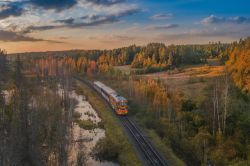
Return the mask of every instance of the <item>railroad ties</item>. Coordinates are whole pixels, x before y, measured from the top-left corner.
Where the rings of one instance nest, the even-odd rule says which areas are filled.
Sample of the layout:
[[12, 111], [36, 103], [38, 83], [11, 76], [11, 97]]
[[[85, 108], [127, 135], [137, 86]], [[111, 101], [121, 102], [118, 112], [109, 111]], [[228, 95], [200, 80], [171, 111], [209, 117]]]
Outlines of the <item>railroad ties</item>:
[[147, 159], [147, 163], [151, 166], [166, 166], [168, 165], [164, 159], [161, 156], [158, 152], [158, 151], [154, 149], [149, 141], [145, 137], [137, 126], [127, 117], [120, 117], [120, 119], [122, 123], [129, 131], [135, 140], [135, 141], [138, 145], [144, 155], [145, 159]]

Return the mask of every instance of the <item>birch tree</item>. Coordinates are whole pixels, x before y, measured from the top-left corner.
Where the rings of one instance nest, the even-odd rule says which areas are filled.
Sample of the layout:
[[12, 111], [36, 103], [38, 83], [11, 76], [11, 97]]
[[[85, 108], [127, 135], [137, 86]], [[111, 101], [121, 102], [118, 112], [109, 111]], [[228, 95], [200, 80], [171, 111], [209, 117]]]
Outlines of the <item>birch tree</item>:
[[228, 111], [228, 103], [229, 97], [228, 93], [229, 89], [228, 76], [226, 73], [225, 78], [225, 82], [224, 97], [224, 108], [223, 123], [223, 132], [225, 135], [226, 127], [226, 123]]

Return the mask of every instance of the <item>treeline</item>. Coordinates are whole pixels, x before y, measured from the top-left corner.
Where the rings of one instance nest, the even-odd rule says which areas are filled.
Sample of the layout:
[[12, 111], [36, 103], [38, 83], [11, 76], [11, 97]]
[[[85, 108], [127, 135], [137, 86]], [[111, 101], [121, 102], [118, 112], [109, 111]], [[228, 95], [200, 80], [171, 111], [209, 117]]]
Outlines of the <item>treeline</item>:
[[[217, 58], [223, 60], [228, 56], [228, 52], [229, 46], [228, 44], [224, 44], [218, 43], [203, 45], [175, 45], [165, 46], [164, 44], [152, 43], [145, 46], [147, 47], [142, 47], [140, 52], [135, 55], [134, 59], [131, 64], [131, 68], [143, 68], [145, 73], [159, 71], [174, 68], [184, 64], [194, 64], [205, 63], [208, 58]], [[138, 71], [141, 72], [143, 71]]]
[[101, 62], [109, 64], [115, 66], [120, 65], [124, 65], [129, 64], [133, 61], [134, 55], [140, 51], [140, 47], [139, 47], [135, 45], [131, 45], [133, 46], [126, 47], [110, 50], [78, 50], [60, 51], [40, 52], [33, 52], [23, 53], [9, 54], [9, 58], [12, 59], [16, 59], [18, 56], [25, 60], [30, 58], [34, 59], [38, 59], [45, 58], [51, 56], [55, 58], [59, 58], [70, 57], [75, 59], [76, 60], [80, 58], [80, 57], [84, 57], [88, 59], [89, 60], [93, 60], [97, 62], [100, 57], [102, 58]]
[[114, 66], [131, 65], [132, 68], [141, 69], [143, 70], [136, 70], [135, 74], [153, 72], [165, 70], [175, 68], [181, 65], [187, 64], [191, 64], [206, 63], [208, 58], [217, 58], [224, 62], [228, 57], [229, 52], [232, 48], [232, 44], [212, 43], [204, 45], [173, 45], [167, 46], [163, 44], [159, 43], [151, 43], [147, 45], [142, 47], [134, 45], [127, 47], [110, 50], [75, 50], [69, 51], [47, 52], [33, 53], [13, 54], [9, 56], [14, 58], [19, 55], [26, 55], [21, 57], [25, 59], [47, 59], [47, 57], [52, 57], [58, 60], [62, 59], [66, 60], [70, 59], [72, 67], [76, 68], [78, 72], [87, 73], [90, 63], [96, 63], [97, 69], [99, 69], [95, 71], [106, 72], [112, 70], [113, 65]]
[[55, 68], [59, 65], [60, 66], [67, 64], [69, 68], [78, 73], [87, 74], [98, 72], [104, 73], [111, 72], [116, 72], [113, 70], [113, 66], [124, 65], [129, 65], [133, 61], [134, 55], [140, 51], [140, 47], [133, 45], [129, 47], [120, 48], [112, 50], [93, 50], [87, 51], [75, 50], [71, 51], [49, 52], [31, 53], [13, 54], [9, 55], [8, 58], [14, 60], [19, 56], [25, 64], [28, 69], [34, 73], [38, 72], [43, 75], [55, 75], [59, 71]]
[[[0, 113], [0, 165], [6, 166], [13, 165], [47, 165], [51, 166], [58, 165], [68, 165], [68, 148], [72, 141], [71, 135], [72, 115], [72, 108], [68, 93], [70, 86], [70, 77], [66, 76], [58, 78], [58, 80], [65, 80], [60, 82], [53, 80], [48, 80], [44, 77], [40, 79], [39, 77], [27, 78], [25, 74], [24, 65], [18, 56], [14, 62], [8, 62], [4, 51], [0, 53]], [[60, 83], [64, 93], [60, 94], [58, 88], [58, 83]]]

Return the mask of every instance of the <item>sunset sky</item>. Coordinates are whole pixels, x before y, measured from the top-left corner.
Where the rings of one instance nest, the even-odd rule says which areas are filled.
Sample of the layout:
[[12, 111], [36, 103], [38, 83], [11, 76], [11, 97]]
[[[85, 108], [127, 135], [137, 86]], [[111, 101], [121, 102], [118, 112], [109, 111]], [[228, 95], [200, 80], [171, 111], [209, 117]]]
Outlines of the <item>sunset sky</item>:
[[74, 49], [108, 49], [131, 45], [132, 44], [144, 45], [150, 42], [161, 42], [167, 44], [193, 44], [213, 42], [219, 41], [224, 42], [230, 42], [250, 35], [250, 0], [163, 0], [0, 0], [0, 48], [5, 50], [9, 53], [17, 52], [61, 50]]

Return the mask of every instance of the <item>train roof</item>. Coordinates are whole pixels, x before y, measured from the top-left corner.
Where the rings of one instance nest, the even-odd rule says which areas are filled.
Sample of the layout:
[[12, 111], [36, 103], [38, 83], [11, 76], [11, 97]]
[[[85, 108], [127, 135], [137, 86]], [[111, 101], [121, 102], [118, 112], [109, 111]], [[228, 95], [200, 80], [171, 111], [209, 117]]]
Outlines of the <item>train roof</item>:
[[115, 99], [117, 102], [122, 101], [127, 101], [127, 99], [117, 94], [117, 92], [112, 89], [101, 82], [99, 81], [95, 81], [94, 84], [100, 88]]
[[113, 94], [117, 94], [116, 91], [115, 91], [109, 87], [102, 83], [98, 81], [94, 82], [94, 84], [100, 88], [108, 94], [110, 95]]
[[99, 87], [101, 87], [106, 86], [104, 84], [98, 81], [96, 81], [93, 83]]
[[117, 94], [111, 94], [111, 95], [116, 101], [117, 102], [123, 101], [127, 101], [127, 99]]

